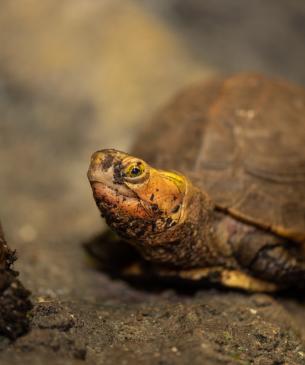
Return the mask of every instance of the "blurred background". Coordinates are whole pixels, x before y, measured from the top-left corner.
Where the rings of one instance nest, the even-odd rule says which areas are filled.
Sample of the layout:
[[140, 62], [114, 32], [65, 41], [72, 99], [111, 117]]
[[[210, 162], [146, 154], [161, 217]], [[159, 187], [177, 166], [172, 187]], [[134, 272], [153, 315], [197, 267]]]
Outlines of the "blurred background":
[[97, 149], [109, 147], [128, 149], [140, 126], [151, 118], [152, 114], [183, 86], [211, 77], [215, 74], [250, 70], [259, 71], [305, 84], [305, 2], [298, 0], [258, 0], [254, 1], [234, 0], [157, 0], [153, 1], [121, 0], [1, 0], [0, 20], [0, 216], [12, 247], [16, 247], [20, 258], [17, 266], [31, 289], [39, 293], [68, 294], [72, 291], [82, 295], [81, 284], [77, 289], [72, 280], [92, 282], [81, 269], [85, 267], [81, 243], [102, 229], [102, 223], [92, 198], [86, 175], [90, 154]]

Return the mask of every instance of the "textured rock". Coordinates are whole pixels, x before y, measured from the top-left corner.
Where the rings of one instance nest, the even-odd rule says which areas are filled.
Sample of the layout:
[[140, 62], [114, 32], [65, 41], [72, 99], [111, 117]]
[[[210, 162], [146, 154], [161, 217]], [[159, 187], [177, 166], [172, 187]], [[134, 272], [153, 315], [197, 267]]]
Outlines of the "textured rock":
[[11, 339], [15, 339], [29, 330], [29, 323], [28, 312], [32, 307], [29, 298], [29, 291], [25, 289], [19, 280], [17, 279], [18, 273], [12, 269], [12, 265], [16, 258], [14, 252], [10, 250], [4, 238], [2, 228], [0, 223], [0, 335], [9, 337]]

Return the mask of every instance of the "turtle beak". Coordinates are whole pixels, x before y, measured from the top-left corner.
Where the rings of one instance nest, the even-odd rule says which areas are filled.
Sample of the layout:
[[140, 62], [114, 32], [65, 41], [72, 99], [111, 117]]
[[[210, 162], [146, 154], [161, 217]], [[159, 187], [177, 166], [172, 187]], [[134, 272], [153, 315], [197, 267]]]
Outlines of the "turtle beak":
[[96, 152], [91, 156], [91, 160], [87, 175], [89, 180], [91, 184], [95, 182], [99, 182], [106, 183], [107, 180], [112, 177], [110, 171], [113, 164], [114, 157], [110, 150], [102, 150]]

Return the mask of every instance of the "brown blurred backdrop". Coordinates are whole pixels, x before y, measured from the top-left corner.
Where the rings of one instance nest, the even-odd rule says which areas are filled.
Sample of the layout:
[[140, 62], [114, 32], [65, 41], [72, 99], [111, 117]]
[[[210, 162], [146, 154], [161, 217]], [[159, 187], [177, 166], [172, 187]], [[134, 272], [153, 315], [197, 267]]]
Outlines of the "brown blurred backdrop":
[[[220, 72], [224, 73], [242, 70], [255, 70], [277, 75], [305, 84], [305, 2], [298, 0], [259, 0], [253, 1], [229, 0], [158, 0], [154, 1], [120, 0], [2, 0], [0, 20], [0, 214], [12, 245], [17, 248], [20, 256], [19, 266], [31, 287], [42, 291], [46, 280], [55, 291], [58, 281], [69, 286], [70, 280], [65, 273], [67, 261], [78, 262], [82, 254], [80, 243], [102, 227], [86, 178], [86, 171], [90, 154], [96, 149], [108, 147], [128, 149], [139, 126], [150, 118], [151, 114], [182, 86]], [[58, 267], [50, 267], [49, 261], [58, 263]]]

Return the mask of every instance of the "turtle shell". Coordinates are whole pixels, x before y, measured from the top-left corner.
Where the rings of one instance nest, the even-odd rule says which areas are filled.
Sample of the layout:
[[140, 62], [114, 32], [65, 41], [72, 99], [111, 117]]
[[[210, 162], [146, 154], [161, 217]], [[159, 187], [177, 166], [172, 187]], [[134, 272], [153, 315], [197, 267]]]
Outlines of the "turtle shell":
[[305, 242], [305, 89], [284, 81], [271, 79], [255, 74], [240, 74], [227, 78], [219, 78], [191, 87], [180, 94], [154, 118], [150, 124], [146, 125], [135, 142], [132, 153], [142, 158], [157, 168], [180, 171], [187, 176], [213, 199], [215, 207], [242, 220], [296, 241]]

